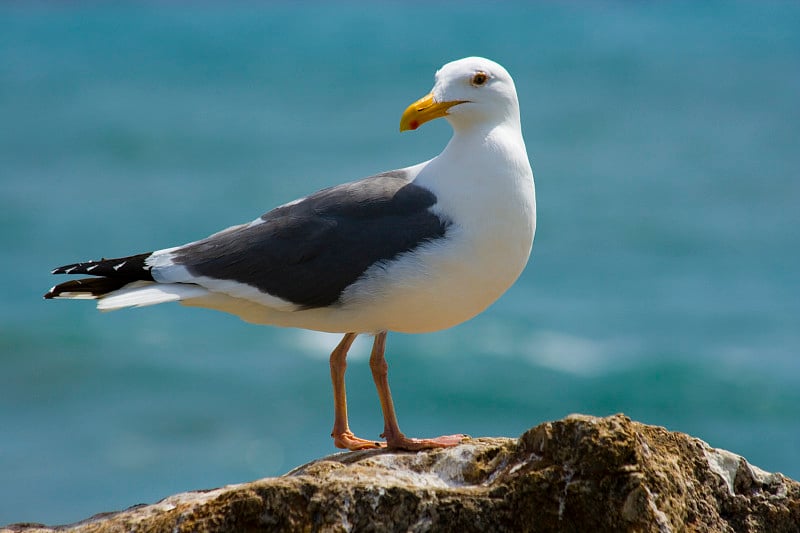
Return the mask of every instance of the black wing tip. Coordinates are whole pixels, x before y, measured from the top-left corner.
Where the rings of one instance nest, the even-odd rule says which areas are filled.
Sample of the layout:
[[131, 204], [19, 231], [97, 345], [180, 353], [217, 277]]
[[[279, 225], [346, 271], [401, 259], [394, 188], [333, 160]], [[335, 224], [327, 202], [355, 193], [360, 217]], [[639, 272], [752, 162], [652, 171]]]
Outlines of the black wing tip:
[[94, 260], [70, 264], [57, 267], [50, 272], [54, 275], [67, 274], [79, 274], [127, 279], [132, 281], [137, 280], [154, 281], [150, 273], [151, 267], [147, 264], [147, 260], [154, 252], [147, 252], [140, 254], [119, 258]]
[[[43, 299], [48, 300], [54, 299], [58, 299], [65, 290], [64, 284], [60, 284], [50, 288], [43, 296]], [[74, 287], [76, 285], [69, 282], [66, 283]]]
[[94, 260], [83, 262], [70, 264], [57, 267], [50, 271], [52, 275], [60, 274], [68, 274], [73, 273], [73, 271], [78, 270], [78, 272], [74, 272], [77, 274], [82, 273], [86, 273], [85, 270], [89, 267], [100, 264], [106, 260], [103, 258], [98, 261]]
[[112, 278], [106, 277], [98, 277], [94, 278], [85, 278], [67, 281], [59, 284], [51, 288], [48, 292], [44, 294], [43, 298], [48, 300], [62, 297], [66, 293], [70, 293], [64, 298], [97, 298], [119, 289], [136, 280]]

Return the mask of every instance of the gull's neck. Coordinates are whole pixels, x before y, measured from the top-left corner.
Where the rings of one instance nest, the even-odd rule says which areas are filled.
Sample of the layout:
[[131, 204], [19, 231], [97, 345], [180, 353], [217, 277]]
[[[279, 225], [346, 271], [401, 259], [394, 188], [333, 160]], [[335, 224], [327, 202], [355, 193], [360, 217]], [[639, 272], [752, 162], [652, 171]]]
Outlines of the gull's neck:
[[[436, 191], [444, 189], [452, 191], [468, 188], [475, 192], [483, 190], [490, 195], [510, 193], [509, 188], [525, 187], [533, 178], [518, 120], [507, 120], [499, 124], [485, 124], [466, 127], [462, 124], [454, 125], [454, 134], [442, 153], [429, 162], [418, 176], [418, 183]], [[448, 168], [457, 168], [461, 170], [457, 173], [442, 171]]]
[[443, 153], [421, 166], [414, 182], [431, 190], [437, 197], [437, 203], [433, 209], [455, 225], [455, 232], [467, 236], [474, 242], [495, 242], [498, 235], [504, 235], [503, 239], [489, 246], [484, 252], [493, 257], [497, 247], [503, 248], [502, 255], [517, 257], [521, 262], [514, 267], [521, 269], [530, 251], [536, 224], [536, 206], [533, 176], [519, 127], [514, 124], [501, 124], [495, 127], [463, 129], [457, 130]]

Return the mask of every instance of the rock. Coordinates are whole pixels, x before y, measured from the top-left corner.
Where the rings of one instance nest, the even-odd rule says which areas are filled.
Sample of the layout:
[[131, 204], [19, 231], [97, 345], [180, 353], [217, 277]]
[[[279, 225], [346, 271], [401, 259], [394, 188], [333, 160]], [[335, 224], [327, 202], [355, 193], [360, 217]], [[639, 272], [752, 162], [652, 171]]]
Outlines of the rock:
[[318, 531], [513, 531], [642, 532], [703, 531], [800, 532], [800, 483], [782, 475], [764, 472], [733, 453], [712, 448], [698, 438], [635, 422], [622, 415], [599, 418], [574, 414], [560, 421], [544, 423], [516, 438], [474, 438], [454, 448], [417, 453], [375, 451], [335, 454], [300, 467], [283, 476], [211, 490], [177, 494], [154, 504], [96, 516], [75, 525], [51, 527], [27, 524], [8, 525], [10, 531], [42, 532], [61, 531], [79, 532]]

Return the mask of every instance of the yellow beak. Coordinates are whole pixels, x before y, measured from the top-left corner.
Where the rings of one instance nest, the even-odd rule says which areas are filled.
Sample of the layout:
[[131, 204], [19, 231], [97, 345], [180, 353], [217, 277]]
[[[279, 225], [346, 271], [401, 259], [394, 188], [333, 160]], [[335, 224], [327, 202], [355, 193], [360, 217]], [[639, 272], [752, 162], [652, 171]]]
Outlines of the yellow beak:
[[446, 116], [450, 108], [466, 101], [459, 100], [447, 102], [435, 102], [432, 92], [424, 97], [411, 104], [404, 112], [401, 118], [400, 125], [400, 131], [414, 130], [426, 122]]

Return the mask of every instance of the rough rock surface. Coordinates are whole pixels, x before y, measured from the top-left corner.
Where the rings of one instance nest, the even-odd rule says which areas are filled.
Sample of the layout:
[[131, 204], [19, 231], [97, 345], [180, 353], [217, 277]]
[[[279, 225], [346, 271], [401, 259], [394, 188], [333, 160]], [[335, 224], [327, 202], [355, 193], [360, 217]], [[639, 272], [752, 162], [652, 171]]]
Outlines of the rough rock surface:
[[75, 525], [50, 527], [32, 524], [7, 525], [9, 531], [133, 532], [264, 531], [545, 531], [612, 532], [733, 531], [800, 532], [800, 484], [780, 474], [765, 473], [731, 452], [712, 448], [694, 437], [635, 422], [622, 415], [601, 418], [573, 415], [559, 421], [544, 423], [516, 438], [474, 438], [455, 448], [416, 453], [378, 451], [341, 453], [304, 465], [283, 476], [211, 490], [177, 494], [152, 505], [137, 506], [124, 511], [98, 515]]

